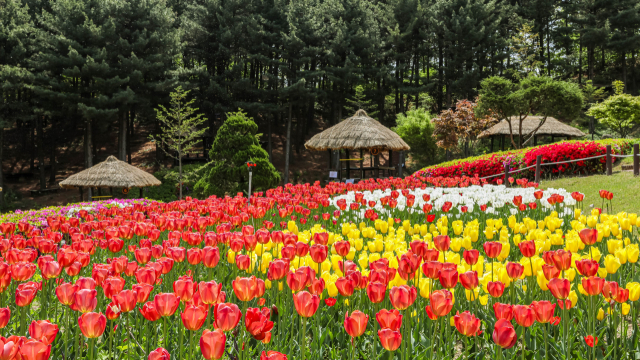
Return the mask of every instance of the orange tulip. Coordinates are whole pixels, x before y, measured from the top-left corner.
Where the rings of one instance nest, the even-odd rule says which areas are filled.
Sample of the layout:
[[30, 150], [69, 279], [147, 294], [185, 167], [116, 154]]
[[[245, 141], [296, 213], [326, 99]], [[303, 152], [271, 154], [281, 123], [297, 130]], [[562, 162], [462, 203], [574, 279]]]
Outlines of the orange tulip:
[[308, 318], [314, 315], [317, 310], [319, 306], [320, 300], [317, 295], [312, 295], [306, 291], [302, 291], [297, 293], [293, 294], [294, 305], [299, 315], [303, 317]]
[[600, 294], [603, 290], [605, 283], [604, 279], [597, 277], [591, 276], [587, 278], [582, 278], [581, 282], [584, 289], [587, 294], [591, 296], [595, 296]]
[[15, 297], [15, 301], [17, 306], [22, 307], [29, 306], [34, 299], [37, 293], [37, 289], [32, 286], [27, 286], [20, 288], [19, 286], [16, 290]]
[[399, 310], [404, 310], [411, 306], [415, 301], [417, 297], [417, 291], [415, 287], [410, 287], [406, 285], [402, 285], [400, 286], [396, 286], [391, 289], [389, 294], [391, 303], [393, 307]]
[[41, 320], [37, 321], [33, 321], [30, 325], [28, 330], [31, 337], [32, 338], [42, 342], [46, 345], [52, 344], [56, 337], [59, 330], [58, 325], [53, 324], [46, 320]]
[[514, 280], [520, 278], [524, 272], [524, 267], [521, 263], [508, 262], [506, 266], [507, 275], [508, 275], [510, 279]]
[[533, 301], [531, 306], [535, 312], [536, 320], [540, 323], [544, 324], [550, 322], [554, 316], [554, 312], [556, 304], [554, 304], [548, 301]]
[[274, 323], [268, 319], [270, 319], [271, 312], [270, 312], [269, 308], [264, 307], [262, 310], [255, 308], [248, 308], [245, 317], [245, 328], [254, 338], [258, 340], [263, 341], [271, 336], [270, 331], [273, 329]]
[[264, 293], [264, 287], [265, 289], [264, 281], [255, 277], [256, 276], [252, 276], [248, 278], [242, 278], [238, 277], [232, 282], [232, 286], [235, 294], [237, 298], [241, 301], [250, 301], [256, 297], [257, 297], [260, 292]]
[[340, 295], [348, 297], [353, 295], [355, 288], [356, 284], [351, 277], [341, 277], [336, 280], [335, 284], [337, 288]]
[[22, 282], [28, 280], [35, 274], [36, 270], [36, 265], [32, 263], [23, 262], [19, 262], [11, 265], [11, 275], [13, 280]]
[[164, 317], [168, 317], [173, 315], [177, 309], [180, 303], [180, 299], [173, 293], [163, 293], [155, 295], [154, 300], [156, 310], [160, 316]]
[[373, 303], [379, 303], [385, 300], [387, 285], [377, 281], [375, 282], [370, 282], [367, 286], [367, 290], [366, 290], [369, 300]]
[[438, 235], [433, 238], [434, 247], [439, 251], [446, 251], [449, 249], [450, 245], [450, 240], [449, 236], [445, 235]]
[[446, 290], [438, 290], [430, 293], [430, 305], [428, 305], [429, 310], [427, 312], [430, 310], [435, 316], [440, 317], [447, 315], [451, 310], [453, 306], [453, 297], [450, 291]]
[[225, 350], [226, 336], [223, 331], [219, 329], [214, 331], [212, 331], [205, 329], [200, 339], [200, 346], [201, 352], [203, 356], [206, 360], [216, 360], [221, 358], [224, 356]]
[[397, 309], [390, 310], [382, 309], [376, 315], [376, 319], [380, 327], [383, 328], [390, 329], [394, 331], [398, 331], [402, 325], [402, 321], [403, 315], [401, 315]]
[[487, 288], [490, 295], [495, 298], [501, 297], [503, 295], [505, 287], [504, 283], [503, 283], [499, 281], [492, 281], [487, 284]]
[[75, 301], [75, 294], [79, 289], [78, 285], [73, 284], [69, 283], [63, 283], [56, 288], [55, 292], [57, 297], [61, 304], [69, 306]]
[[502, 249], [502, 244], [503, 243], [490, 241], [483, 244], [483, 248], [487, 257], [493, 259], [497, 258], [500, 253]]
[[43, 278], [48, 280], [49, 279], [57, 278], [60, 274], [62, 270], [62, 268], [58, 262], [56, 261], [49, 261], [44, 263], [41, 269], [41, 273]]
[[197, 284], [193, 282], [192, 278], [188, 276], [181, 276], [178, 280], [174, 281], [173, 286], [174, 291], [175, 295], [179, 298], [181, 302], [188, 302], [192, 299], [197, 287]]
[[346, 257], [348, 254], [350, 250], [350, 243], [347, 241], [340, 241], [335, 243], [334, 244], [334, 248], [337, 254], [341, 256], [342, 257]]
[[187, 305], [181, 315], [182, 322], [186, 329], [193, 331], [197, 331], [201, 328], [205, 321], [208, 313], [208, 309], [203, 306]]
[[389, 329], [382, 329], [378, 331], [378, 334], [382, 347], [391, 352], [396, 350], [400, 347], [402, 339], [401, 335], [398, 331], [394, 331]]
[[581, 230], [579, 234], [580, 240], [586, 245], [592, 245], [596, 243], [598, 238], [598, 233], [597, 229], [590, 229], [586, 228], [582, 230]]
[[122, 277], [116, 276], [112, 276], [105, 279], [102, 284], [103, 291], [106, 298], [111, 299], [113, 298], [113, 296], [119, 293], [124, 289], [125, 281]]
[[495, 316], [498, 319], [504, 319], [510, 322], [513, 318], [513, 308], [511, 304], [494, 303], [493, 307]]
[[355, 310], [350, 317], [348, 312], [345, 313], [344, 327], [347, 333], [352, 337], [358, 337], [365, 333], [369, 317], [369, 316], [357, 310]]
[[481, 323], [482, 322], [468, 311], [466, 311], [461, 314], [457, 313], [454, 317], [454, 324], [456, 328], [462, 335], [470, 337], [478, 335]]
[[123, 290], [118, 294], [114, 295], [113, 298], [114, 302], [120, 307], [122, 312], [126, 313], [134, 310], [137, 303], [137, 293], [132, 290]]
[[89, 312], [81, 315], [78, 320], [78, 324], [83, 335], [88, 338], [96, 338], [100, 336], [104, 333], [106, 326], [106, 322], [107, 320], [104, 314], [100, 313]]
[[529, 306], [523, 305], [514, 305], [513, 308], [514, 317], [516, 321], [519, 325], [524, 327], [528, 327], [532, 326], [536, 319], [536, 313], [534, 309]]
[[528, 241], [523, 241], [518, 244], [518, 246], [523, 256], [528, 258], [533, 257], [536, 253], [535, 242], [532, 240]]
[[287, 355], [274, 351], [266, 351], [268, 352], [263, 351], [260, 356], [260, 360], [287, 360]]
[[457, 284], [459, 275], [457, 269], [453, 268], [443, 268], [438, 275], [439, 280], [442, 286], [447, 289], [453, 289]]
[[234, 329], [237, 325], [242, 317], [242, 314], [237, 305], [232, 303], [221, 303], [215, 305], [214, 310], [214, 328], [219, 329], [223, 331], [229, 331]]
[[554, 265], [558, 270], [563, 271], [569, 269], [571, 266], [571, 259], [572, 255], [571, 252], [563, 250], [564, 249], [559, 249], [552, 253], [551, 257]]
[[122, 312], [120, 306], [116, 303], [114, 301], [107, 305], [105, 312], [105, 314], [108, 320], [114, 320], [119, 318]]
[[151, 285], [147, 284], [135, 284], [132, 286], [132, 290], [136, 293], [136, 302], [139, 304], [147, 302], [151, 292], [155, 288]]
[[277, 281], [283, 278], [288, 275], [289, 269], [289, 261], [280, 259], [276, 259], [270, 262], [267, 274], [267, 278], [271, 281]]
[[201, 301], [205, 304], [212, 305], [217, 303], [220, 296], [221, 291], [222, 287], [222, 283], [219, 284], [212, 280], [213, 281], [206, 282], [202, 281], [199, 283], [198, 290], [200, 297]]
[[459, 279], [461, 284], [464, 288], [468, 290], [475, 289], [479, 284], [478, 276], [476, 271], [468, 271], [464, 273], [459, 275]]
[[49, 359], [51, 350], [51, 346], [39, 341], [34, 339], [30, 339], [25, 342], [20, 348], [20, 354], [23, 360], [45, 360]]

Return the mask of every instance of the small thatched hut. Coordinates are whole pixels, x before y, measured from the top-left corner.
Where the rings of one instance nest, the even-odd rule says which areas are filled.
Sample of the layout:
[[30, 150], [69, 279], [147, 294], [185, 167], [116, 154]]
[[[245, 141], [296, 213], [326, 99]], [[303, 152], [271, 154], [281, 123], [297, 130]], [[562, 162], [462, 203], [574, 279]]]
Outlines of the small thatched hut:
[[[113, 156], [109, 156], [105, 161], [71, 176], [58, 184], [63, 188], [72, 188], [76, 187], [80, 188], [81, 196], [83, 188], [120, 188], [127, 189], [135, 187], [140, 188], [140, 194], [142, 197], [142, 188], [150, 186], [158, 186], [162, 184], [156, 177], [125, 162], [119, 160]], [[91, 201], [91, 193], [89, 193], [89, 201]]]
[[[338, 172], [337, 178], [342, 179], [342, 162], [346, 162], [346, 178], [350, 178], [351, 161], [360, 161], [360, 167], [353, 170], [360, 170], [362, 179], [365, 175], [365, 171], [374, 171], [376, 176], [380, 176], [380, 170], [395, 171], [401, 176], [403, 163], [403, 152], [411, 148], [397, 134], [367, 115], [363, 109], [357, 111], [354, 115], [314, 136], [304, 144], [307, 149], [317, 151], [329, 151], [330, 169]], [[400, 151], [398, 169], [392, 166], [380, 167], [379, 162], [380, 151], [388, 151], [390, 161], [392, 157], [392, 151]], [[368, 151], [372, 156], [374, 163], [365, 168], [363, 163], [364, 159], [363, 151]], [[360, 152], [360, 158], [350, 159], [350, 153]], [[340, 151], [345, 151], [346, 158], [340, 158]]]
[[[552, 117], [548, 117], [544, 123], [536, 133], [534, 137], [534, 146], [537, 145], [537, 140], [538, 136], [551, 136], [552, 140], [556, 137], [565, 137], [569, 139], [576, 137], [582, 137], [587, 134], [569, 125], [563, 123]], [[493, 151], [494, 138], [498, 136], [501, 140], [501, 147], [504, 151], [504, 142], [505, 137], [510, 135], [509, 123], [505, 120], [502, 121], [481, 133], [477, 138], [491, 138], [491, 150]], [[531, 133], [534, 129], [538, 127], [543, 117], [529, 115], [524, 120], [522, 124], [522, 132], [523, 136]], [[511, 117], [511, 123], [514, 136], [519, 135], [519, 127], [520, 123], [517, 117]]]

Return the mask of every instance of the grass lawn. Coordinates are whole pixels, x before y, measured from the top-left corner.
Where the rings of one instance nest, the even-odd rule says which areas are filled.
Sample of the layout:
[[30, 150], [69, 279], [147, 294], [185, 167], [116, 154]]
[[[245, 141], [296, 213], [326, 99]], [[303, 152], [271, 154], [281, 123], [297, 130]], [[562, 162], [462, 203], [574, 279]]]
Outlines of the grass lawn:
[[[627, 164], [632, 163], [632, 158], [626, 158], [621, 162], [615, 165], [612, 176], [600, 175], [594, 175], [586, 177], [569, 177], [551, 180], [545, 180], [541, 181], [541, 188], [563, 188], [570, 192], [577, 191], [585, 194], [584, 205], [585, 203], [585, 210], [591, 206], [596, 207], [602, 207], [602, 201], [598, 192], [602, 189], [612, 192], [614, 196], [612, 201], [613, 205], [613, 212], [625, 211], [631, 213], [640, 213], [640, 177], [634, 177], [632, 171], [621, 171], [621, 164]], [[606, 211], [606, 202], [603, 210]]]

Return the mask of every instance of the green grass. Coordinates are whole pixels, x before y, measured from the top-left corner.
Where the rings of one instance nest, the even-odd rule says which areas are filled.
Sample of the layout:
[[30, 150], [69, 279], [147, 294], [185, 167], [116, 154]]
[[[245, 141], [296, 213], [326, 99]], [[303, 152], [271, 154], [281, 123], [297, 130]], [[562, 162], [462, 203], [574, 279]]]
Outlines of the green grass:
[[[640, 177], [634, 177], [632, 171], [621, 171], [621, 164], [628, 164], [632, 163], [632, 158], [626, 158], [614, 167], [612, 176], [600, 175], [594, 175], [586, 177], [570, 177], [541, 181], [541, 188], [563, 188], [570, 192], [577, 191], [585, 194], [584, 205], [586, 211], [593, 203], [593, 207], [602, 207], [602, 200], [599, 195], [599, 190], [603, 189], [612, 192], [614, 195], [612, 202], [614, 213], [625, 211], [631, 213], [640, 213]], [[607, 201], [605, 201], [605, 210]]]

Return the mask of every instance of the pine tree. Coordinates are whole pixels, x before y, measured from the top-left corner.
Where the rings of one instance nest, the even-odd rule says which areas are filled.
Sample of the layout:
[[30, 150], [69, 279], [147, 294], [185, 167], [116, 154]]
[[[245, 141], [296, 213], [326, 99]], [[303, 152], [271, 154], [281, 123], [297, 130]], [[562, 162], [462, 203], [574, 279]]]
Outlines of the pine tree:
[[268, 189], [277, 185], [280, 181], [280, 175], [269, 161], [267, 152], [260, 147], [257, 126], [254, 121], [241, 111], [234, 113], [227, 114], [227, 119], [218, 131], [210, 155], [212, 166], [211, 170], [200, 179], [194, 187], [194, 191], [203, 198], [212, 195], [224, 196], [231, 195], [248, 190], [248, 162], [252, 162], [256, 165], [253, 169], [252, 188], [257, 191]]

